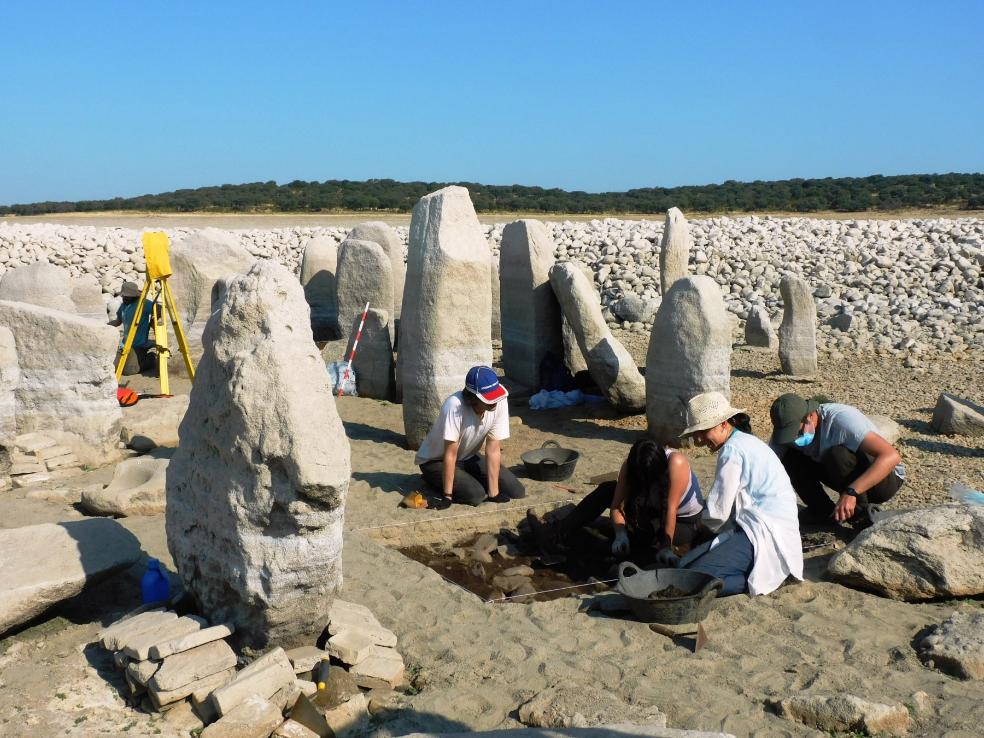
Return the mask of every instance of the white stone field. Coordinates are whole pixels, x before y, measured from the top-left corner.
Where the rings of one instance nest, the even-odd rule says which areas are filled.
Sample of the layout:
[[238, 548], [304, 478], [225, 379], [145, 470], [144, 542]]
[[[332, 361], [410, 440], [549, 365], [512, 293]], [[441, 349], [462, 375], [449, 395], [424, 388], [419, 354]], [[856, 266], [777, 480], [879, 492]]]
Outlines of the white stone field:
[[[710, 275], [722, 286], [727, 309], [743, 320], [755, 306], [764, 306], [776, 325], [781, 318], [780, 280], [787, 273], [805, 278], [817, 298], [819, 349], [830, 353], [859, 351], [906, 357], [911, 366], [924, 354], [943, 353], [958, 357], [984, 346], [984, 219], [845, 220], [751, 217], [698, 219], [689, 223], [694, 244], [690, 257], [690, 273]], [[593, 272], [609, 324], [648, 332], [660, 294], [659, 251], [663, 220], [630, 221], [611, 218], [584, 222], [547, 222], [557, 246], [557, 257], [579, 260]], [[1, 221], [0, 226], [0, 271], [43, 259], [68, 268], [73, 275], [90, 274], [98, 280], [108, 300], [126, 278], [139, 282], [143, 261], [137, 229]], [[268, 230], [235, 230], [230, 232], [256, 257], [276, 260], [297, 274], [306, 242], [320, 235], [342, 242], [349, 230], [341, 227], [293, 227]], [[504, 224], [483, 226], [493, 252], [497, 254]], [[396, 228], [405, 245], [409, 229]], [[172, 238], [190, 229], [167, 229]]]

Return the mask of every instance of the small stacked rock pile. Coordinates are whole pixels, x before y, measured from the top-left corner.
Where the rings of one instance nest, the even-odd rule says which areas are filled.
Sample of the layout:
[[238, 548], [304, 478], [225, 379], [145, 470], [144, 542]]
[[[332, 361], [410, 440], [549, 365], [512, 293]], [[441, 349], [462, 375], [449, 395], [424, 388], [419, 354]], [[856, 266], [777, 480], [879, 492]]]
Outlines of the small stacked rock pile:
[[13, 441], [13, 449], [10, 455], [11, 466], [9, 472], [14, 488], [20, 488], [59, 480], [73, 476], [80, 472], [81, 462], [69, 446], [57, 444], [56, 440], [40, 433], [33, 432], [17, 436]]
[[[313, 736], [341, 738], [365, 727], [372, 714], [393, 704], [394, 689], [406, 685], [404, 660], [396, 650], [397, 636], [380, 624], [371, 611], [360, 605], [335, 599], [330, 608], [326, 650], [307, 645], [286, 651], [276, 646], [238, 670], [239, 658], [226, 640], [236, 629], [230, 624], [209, 625], [206, 619], [192, 615], [181, 616], [165, 607], [143, 606], [103, 629], [98, 636], [103, 647], [113, 652], [114, 663], [123, 673], [132, 698], [148, 710], [186, 713], [188, 720], [206, 726], [200, 734], [205, 738], [266, 738], [272, 735], [284, 738], [309, 738]], [[310, 698], [320, 717], [313, 726], [309, 710], [291, 717], [301, 695]]]

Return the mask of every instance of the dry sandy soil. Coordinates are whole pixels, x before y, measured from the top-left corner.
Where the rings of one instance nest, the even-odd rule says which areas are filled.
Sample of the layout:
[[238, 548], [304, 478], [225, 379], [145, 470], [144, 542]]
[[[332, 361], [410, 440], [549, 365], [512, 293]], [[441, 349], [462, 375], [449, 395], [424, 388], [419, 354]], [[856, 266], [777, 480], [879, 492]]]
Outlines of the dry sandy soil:
[[[981, 735], [984, 713], [980, 684], [948, 677], [921, 664], [911, 644], [918, 633], [959, 608], [980, 608], [982, 600], [903, 604], [827, 582], [822, 577], [831, 549], [809, 552], [807, 582], [789, 585], [766, 597], [721, 599], [705, 623], [711, 641], [695, 655], [689, 637], [667, 638], [632, 620], [578, 611], [586, 596], [523, 604], [488, 604], [395, 550], [410, 543], [450, 545], [472, 534], [516, 525], [530, 505], [543, 512], [590, 491], [589, 477], [615, 469], [644, 426], [642, 416], [619, 417], [605, 407], [589, 406], [542, 412], [515, 405], [513, 435], [506, 447], [506, 463], [518, 466], [520, 453], [552, 438], [583, 453], [568, 492], [541, 482], [528, 482], [526, 501], [438, 511], [399, 509], [401, 495], [420, 488], [412, 453], [403, 446], [400, 406], [354, 397], [337, 402], [352, 446], [353, 481], [347, 500], [343, 597], [369, 606], [398, 635], [415, 687], [385, 719], [374, 722], [374, 735], [396, 736], [416, 730], [449, 731], [517, 727], [516, 708], [538, 691], [562, 681], [599, 688], [631, 704], [656, 705], [667, 714], [670, 727], [728, 731], [738, 736], [820, 736], [824, 733], [773, 716], [765, 701], [797, 693], [822, 694], [850, 693], [878, 702], [908, 704], [914, 716], [912, 735], [961, 738]], [[187, 728], [161, 717], [127, 708], [122, 683], [94, 639], [99, 627], [138, 603], [143, 561], [128, 572], [98, 586], [0, 641], [0, 734], [7, 736], [106, 735], [187, 735]], [[801, 385], [779, 377], [775, 355], [739, 350], [734, 355], [732, 378], [735, 403], [749, 408], [758, 434], [764, 436], [770, 399], [789, 389], [821, 394], [897, 418], [906, 431], [900, 447], [911, 477], [895, 502], [902, 508], [941, 501], [951, 480], [984, 487], [984, 453], [977, 441], [935, 436], [927, 425], [932, 405], [941, 389], [974, 396], [984, 384], [984, 362], [938, 361], [927, 375], [918, 375], [889, 359], [863, 359], [822, 366], [818, 382]], [[29, 499], [23, 489], [0, 497], [0, 527], [79, 518], [82, 514], [68, 503]], [[146, 553], [173, 568], [166, 546], [163, 515], [119, 520], [140, 539]], [[694, 450], [693, 463], [703, 486], [711, 482], [714, 459]], [[101, 468], [70, 481], [68, 489], [108, 479], [112, 470]], [[644, 360], [645, 336], [620, 334], [640, 363]], [[917, 709], [914, 693], [928, 693], [928, 707]]]

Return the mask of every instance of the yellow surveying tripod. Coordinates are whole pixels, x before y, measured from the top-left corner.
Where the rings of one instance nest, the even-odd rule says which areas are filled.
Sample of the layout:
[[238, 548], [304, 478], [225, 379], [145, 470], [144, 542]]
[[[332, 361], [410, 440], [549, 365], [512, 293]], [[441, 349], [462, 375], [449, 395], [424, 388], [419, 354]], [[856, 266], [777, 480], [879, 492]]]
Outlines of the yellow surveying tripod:
[[164, 312], [169, 317], [190, 378], [194, 381], [194, 370], [186, 338], [180, 323], [178, 311], [167, 280], [172, 273], [169, 257], [169, 240], [164, 232], [145, 232], [142, 237], [146, 268], [146, 279], [116, 369], [117, 382], [121, 379], [127, 358], [132, 348], [148, 297], [153, 294], [151, 310], [158, 361], [161, 395], [169, 395], [168, 360], [170, 353]]

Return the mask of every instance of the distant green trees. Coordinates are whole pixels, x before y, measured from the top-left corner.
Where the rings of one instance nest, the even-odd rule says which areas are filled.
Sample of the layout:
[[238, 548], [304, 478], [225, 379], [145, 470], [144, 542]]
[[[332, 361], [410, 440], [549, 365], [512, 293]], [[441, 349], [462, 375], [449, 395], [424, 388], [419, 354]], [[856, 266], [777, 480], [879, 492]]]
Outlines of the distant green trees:
[[[518, 185], [499, 186], [468, 182], [453, 183], [467, 187], [478, 212], [593, 213], [660, 213], [673, 206], [689, 212], [838, 211], [889, 211], [910, 208], [952, 207], [970, 209], [984, 208], [984, 174], [955, 174], [911, 175], [742, 182], [728, 181], [719, 184], [665, 188], [642, 188], [619, 192], [592, 193]], [[275, 181], [185, 189], [153, 195], [72, 202], [44, 202], [0, 206], [0, 214], [32, 215], [36, 214], [117, 210], [188, 212], [326, 212], [343, 210], [408, 212], [420, 197], [450, 183], [428, 182], [400, 182], [389, 179], [374, 179], [362, 181], [334, 180], [306, 182], [299, 179], [280, 186]]]

